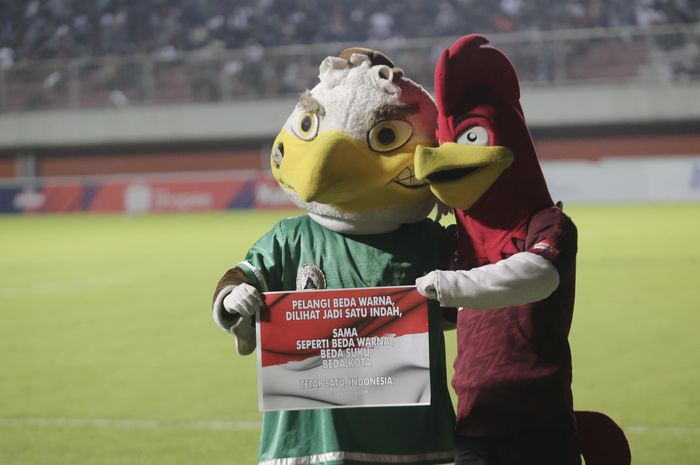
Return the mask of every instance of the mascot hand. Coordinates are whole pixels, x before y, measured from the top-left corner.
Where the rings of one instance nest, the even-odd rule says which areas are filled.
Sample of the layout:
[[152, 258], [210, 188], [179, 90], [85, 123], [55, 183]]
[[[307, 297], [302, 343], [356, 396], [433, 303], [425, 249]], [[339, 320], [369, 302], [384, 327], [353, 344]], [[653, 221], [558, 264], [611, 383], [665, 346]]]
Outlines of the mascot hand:
[[250, 316], [241, 316], [235, 324], [231, 328], [230, 332], [234, 335], [236, 342], [236, 346], [237, 352], [241, 355], [248, 355], [254, 351], [256, 346], [256, 339], [254, 319]]
[[252, 317], [258, 312], [261, 306], [261, 298], [259, 293], [255, 287], [245, 283], [241, 283], [233, 288], [231, 292], [223, 299], [223, 306], [226, 311], [231, 314]]
[[434, 300], [438, 300], [437, 285], [437, 279], [438, 275], [436, 271], [432, 271], [425, 276], [420, 278], [416, 279], [415, 284], [418, 292], [429, 299]]
[[261, 300], [259, 292], [252, 286], [244, 283], [234, 286], [228, 286], [220, 291], [215, 300], [213, 310], [213, 319], [218, 326], [234, 335], [238, 352], [242, 355], [250, 354], [255, 348], [256, 344], [255, 337], [254, 316], [259, 310], [261, 306]]

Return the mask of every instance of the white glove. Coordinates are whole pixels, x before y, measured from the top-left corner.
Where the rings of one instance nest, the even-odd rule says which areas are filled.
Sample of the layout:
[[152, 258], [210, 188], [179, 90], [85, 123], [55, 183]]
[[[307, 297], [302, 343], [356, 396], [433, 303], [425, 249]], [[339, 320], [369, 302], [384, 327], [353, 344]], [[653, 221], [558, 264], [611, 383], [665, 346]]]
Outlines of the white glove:
[[213, 319], [218, 326], [235, 336], [237, 351], [242, 355], [247, 355], [253, 352], [256, 346], [256, 339], [253, 321], [254, 315], [260, 310], [262, 300], [259, 293], [255, 287], [245, 283], [234, 286], [228, 286], [221, 290], [215, 300], [213, 308]]
[[437, 285], [437, 278], [438, 274], [437, 271], [432, 271], [425, 276], [416, 279], [415, 284], [418, 292], [427, 298], [433, 300], [438, 300]]
[[228, 313], [251, 317], [255, 315], [259, 310], [261, 306], [261, 296], [255, 287], [245, 283], [241, 283], [233, 288], [229, 294], [223, 299], [223, 307]]

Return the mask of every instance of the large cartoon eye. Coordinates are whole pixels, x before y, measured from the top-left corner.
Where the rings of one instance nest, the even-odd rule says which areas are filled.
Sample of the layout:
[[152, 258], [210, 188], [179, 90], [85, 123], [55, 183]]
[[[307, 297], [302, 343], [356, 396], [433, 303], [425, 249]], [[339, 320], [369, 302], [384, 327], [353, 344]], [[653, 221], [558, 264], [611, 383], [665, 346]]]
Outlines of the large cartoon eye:
[[487, 146], [489, 145], [489, 134], [486, 128], [479, 126], [474, 126], [461, 133], [457, 139], [457, 143], [466, 145]]
[[317, 114], [310, 112], [302, 112], [293, 127], [293, 131], [297, 137], [303, 140], [309, 141], [315, 138], [318, 132], [318, 118]]
[[413, 127], [409, 122], [401, 120], [386, 120], [378, 123], [368, 132], [368, 144], [372, 150], [379, 152], [387, 152], [395, 150], [403, 146], [411, 137], [413, 133]]

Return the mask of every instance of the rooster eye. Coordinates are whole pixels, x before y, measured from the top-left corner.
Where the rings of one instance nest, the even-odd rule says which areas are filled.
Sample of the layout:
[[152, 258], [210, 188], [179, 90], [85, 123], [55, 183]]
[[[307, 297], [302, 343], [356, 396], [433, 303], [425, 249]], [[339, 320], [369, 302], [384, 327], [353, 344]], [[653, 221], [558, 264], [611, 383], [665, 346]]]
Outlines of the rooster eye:
[[293, 127], [295, 135], [303, 140], [310, 141], [316, 137], [318, 130], [318, 117], [315, 113], [309, 112], [303, 112], [299, 117]]
[[371, 149], [378, 152], [389, 152], [398, 149], [408, 142], [413, 134], [413, 127], [409, 122], [401, 120], [388, 120], [377, 123], [368, 133], [368, 144]]
[[487, 129], [481, 126], [473, 126], [460, 134], [456, 141], [460, 144], [470, 145], [485, 146], [489, 146], [489, 135]]

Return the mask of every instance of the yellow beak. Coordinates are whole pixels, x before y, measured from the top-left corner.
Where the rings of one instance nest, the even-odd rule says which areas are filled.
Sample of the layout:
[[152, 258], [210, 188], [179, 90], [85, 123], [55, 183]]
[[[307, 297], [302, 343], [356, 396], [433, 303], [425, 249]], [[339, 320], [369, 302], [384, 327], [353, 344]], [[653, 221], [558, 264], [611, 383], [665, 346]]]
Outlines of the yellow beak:
[[465, 210], [469, 209], [488, 189], [496, 180], [504, 170], [512, 164], [514, 157], [513, 153], [510, 149], [500, 146], [474, 146], [447, 142], [436, 148], [432, 148], [419, 146], [416, 151], [415, 163], [416, 175], [417, 179], [425, 179], [429, 181], [431, 190], [435, 196], [450, 207]]
[[328, 131], [320, 133], [313, 141], [304, 141], [285, 130], [281, 130], [274, 143], [271, 164], [273, 175], [282, 186], [292, 190], [305, 202], [317, 202], [327, 204], [340, 205], [349, 210], [372, 208], [372, 205], [391, 206], [409, 205], [415, 203], [419, 190], [421, 198], [428, 198], [430, 194], [427, 185], [420, 189], [411, 189], [400, 186], [393, 181], [399, 173], [413, 163], [414, 147], [405, 147], [403, 151], [386, 156], [374, 152], [362, 141], [355, 139], [340, 131]]

